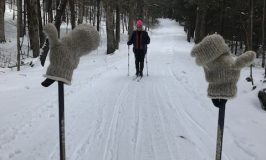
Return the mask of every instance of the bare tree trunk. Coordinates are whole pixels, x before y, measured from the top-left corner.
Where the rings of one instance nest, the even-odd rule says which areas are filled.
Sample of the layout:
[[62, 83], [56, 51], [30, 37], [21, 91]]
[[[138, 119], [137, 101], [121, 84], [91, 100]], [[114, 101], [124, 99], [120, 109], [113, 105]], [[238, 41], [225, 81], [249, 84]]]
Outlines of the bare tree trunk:
[[120, 48], [119, 47], [120, 37], [120, 8], [118, 3], [116, 6], [116, 49]]
[[71, 17], [71, 24], [73, 30], [75, 27], [75, 11], [74, 0], [69, 0], [69, 5]]
[[235, 56], [237, 54], [238, 48], [238, 41], [236, 39], [235, 44]]
[[[61, 0], [60, 3], [61, 4], [57, 7], [56, 12], [55, 21], [55, 25], [58, 31], [58, 37], [60, 37], [60, 26], [62, 22], [61, 23], [61, 18], [63, 14], [65, 11], [66, 5], [68, 1], [66, 0]], [[44, 66], [45, 62], [49, 49], [49, 42], [47, 38], [42, 48], [42, 52], [40, 56], [41, 65]]]
[[137, 13], [136, 11], [137, 18], [145, 19], [144, 18], [144, 10], [143, 5], [144, 7], [144, 1], [142, 0], [138, 0], [136, 1], [137, 3]]
[[37, 7], [37, 0], [27, 0], [27, 4], [28, 18], [28, 27], [29, 31], [30, 43], [31, 48], [33, 51], [33, 56], [34, 58], [39, 56], [40, 50], [39, 32], [39, 27]]
[[200, 25], [201, 27], [200, 22], [201, 24], [200, 15], [199, 7], [198, 5], [197, 10], [196, 24], [195, 29], [195, 41], [194, 39], [195, 43], [199, 43], [200, 41], [200, 35], [199, 37], [200, 29]]
[[[133, 25], [134, 17], [134, 10], [133, 12], [134, 7], [129, 7], [129, 14], [128, 18], [129, 16], [128, 25], [128, 33], [129, 37], [128, 38], [130, 38], [130, 36], [131, 36], [133, 32], [133, 28], [134, 24]], [[130, 2], [130, 6], [133, 6], [133, 4], [132, 0]]]
[[20, 71], [20, 50], [21, 52], [20, 38], [22, 34], [22, 2], [21, 0], [17, 0], [17, 71]]
[[17, 24], [17, 29], [21, 29], [20, 30], [19, 32], [16, 32], [20, 34], [17, 36], [22, 37], [24, 36], [23, 31], [22, 15], [22, 1], [21, 0], [17, 0], [17, 19], [19, 19], [19, 22], [18, 20], [16, 21], [21, 23]]
[[220, 34], [223, 35], [224, 33], [224, 12], [225, 8], [224, 10], [225, 3], [225, 0], [222, 0], [218, 3], [220, 3], [220, 11], [221, 9], [220, 13], [221, 11], [220, 16], [220, 24], [221, 22], [220, 27], [221, 27], [220, 30]]
[[101, 0], [96, 0], [97, 2], [97, 31], [101, 30], [100, 29], [100, 4]]
[[[69, 17], [70, 13], [69, 5], [68, 5], [67, 5], [65, 10], [64, 13], [65, 17], [65, 21], [67, 24], [68, 26], [69, 23], [69, 19], [70, 21]], [[67, 3], [69, 4], [69, 2]]]
[[97, 7], [94, 2], [93, 5], [93, 26], [95, 26], [96, 20], [96, 14], [95, 14]]
[[[124, 15], [124, 22], [125, 30], [128, 31], [128, 28], [127, 17], [128, 16]], [[124, 33], [124, 32], [123, 31], [123, 33]]]
[[85, 21], [87, 24], [88, 20], [88, 16], [89, 12], [87, 6], [85, 9]]
[[122, 33], [124, 33], [124, 15], [125, 14], [121, 13], [121, 17], [122, 29]]
[[38, 15], [39, 29], [39, 34], [40, 38], [39, 36], [40, 42], [40, 46], [42, 46], [43, 45], [45, 40], [45, 36], [43, 32], [43, 28], [42, 19], [41, 13], [40, 0], [37, 0], [37, 9]]
[[50, 24], [53, 20], [53, 14], [52, 10], [53, 12], [52, 5], [52, 0], [48, 0], [47, 4], [48, 12], [48, 22], [50, 22]]
[[79, 3], [78, 17], [78, 24], [82, 24], [83, 23], [84, 11], [84, 0], [80, 1], [82, 0], [80, 0]]
[[[13, 8], [13, 20], [15, 20], [15, 15], [16, 11], [14, 7]], [[16, 1], [14, 1], [15, 4], [13, 5], [16, 5]]]
[[61, 5], [57, 6], [55, 20], [55, 25], [58, 31], [58, 37], [60, 37], [60, 28], [62, 21], [62, 19], [61, 19], [65, 11], [66, 6], [67, 2], [67, 0], [61, 0], [59, 4]]
[[198, 5], [197, 12], [196, 26], [195, 31], [195, 43], [199, 43], [206, 35], [206, 21], [207, 11], [206, 9], [199, 6]]
[[[250, 0], [250, 19], [249, 30], [248, 43], [249, 41], [248, 48], [250, 50], [252, 50], [253, 46], [253, 22], [254, 8], [254, 4], [253, 0]], [[252, 65], [250, 65], [250, 74], [251, 82], [254, 89], [254, 83], [252, 69]]]
[[42, 1], [43, 7], [43, 25], [47, 24], [46, 23], [46, 16], [47, 6], [45, 0]]
[[262, 66], [264, 69], [265, 65], [265, 47], [266, 49], [265, 42], [265, 16], [266, 4], [266, 0], [262, 0], [264, 1], [263, 4], [263, 8], [262, 23], [262, 46], [263, 50], [262, 57]]
[[91, 25], [92, 21], [92, 17], [93, 11], [92, 13], [92, 8], [93, 7], [89, 6], [89, 21]]
[[253, 0], [249, 0], [250, 2], [250, 19], [248, 37], [248, 43], [249, 41], [248, 45], [248, 49], [251, 50], [252, 50], [253, 46], [253, 17], [254, 13]]
[[114, 52], [116, 48], [115, 44], [114, 25], [114, 19], [113, 8], [112, 4], [109, 3], [111, 2], [107, 2], [106, 9], [106, 22], [107, 38], [107, 54], [110, 54]]
[[55, 0], [56, 4], [56, 9], [60, 4], [60, 0]]
[[26, 31], [27, 17], [27, 8], [26, 1], [28, 0], [24, 0], [24, 1], [23, 5], [24, 3], [23, 10], [24, 8], [23, 17], [23, 35], [26, 35]]
[[6, 42], [5, 37], [5, 33], [4, 20], [5, 6], [5, 0], [1, 0], [0, 3], [0, 43]]

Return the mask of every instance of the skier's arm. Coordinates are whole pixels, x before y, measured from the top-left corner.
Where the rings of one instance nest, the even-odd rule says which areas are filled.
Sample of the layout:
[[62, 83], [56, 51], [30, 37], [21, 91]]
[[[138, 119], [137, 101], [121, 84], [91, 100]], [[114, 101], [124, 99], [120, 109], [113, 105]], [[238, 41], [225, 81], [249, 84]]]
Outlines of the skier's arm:
[[131, 36], [129, 42], [128, 40], [127, 45], [132, 45], [135, 40], [135, 35], [134, 37], [135, 33], [134, 31]]
[[149, 44], [150, 42], [150, 38], [147, 32], [146, 33], [145, 40], [145, 44]]

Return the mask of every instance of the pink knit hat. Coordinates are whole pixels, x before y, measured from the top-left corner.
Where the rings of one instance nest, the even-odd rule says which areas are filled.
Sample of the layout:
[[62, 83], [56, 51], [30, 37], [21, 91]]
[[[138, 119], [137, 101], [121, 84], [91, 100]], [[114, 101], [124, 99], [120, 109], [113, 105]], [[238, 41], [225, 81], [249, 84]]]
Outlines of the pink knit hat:
[[142, 20], [137, 20], [137, 28], [141, 28], [143, 24]]

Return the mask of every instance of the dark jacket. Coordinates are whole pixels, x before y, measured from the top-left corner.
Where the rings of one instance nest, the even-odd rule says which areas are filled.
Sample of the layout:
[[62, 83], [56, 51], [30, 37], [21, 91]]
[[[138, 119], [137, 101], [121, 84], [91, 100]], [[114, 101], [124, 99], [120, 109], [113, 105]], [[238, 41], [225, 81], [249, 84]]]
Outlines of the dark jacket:
[[150, 42], [150, 38], [147, 32], [145, 31], [133, 31], [133, 32], [130, 39], [127, 43], [129, 45], [133, 44], [133, 51], [135, 52], [137, 50], [144, 50], [144, 53], [148, 52], [147, 51], [147, 44], [151, 43]]

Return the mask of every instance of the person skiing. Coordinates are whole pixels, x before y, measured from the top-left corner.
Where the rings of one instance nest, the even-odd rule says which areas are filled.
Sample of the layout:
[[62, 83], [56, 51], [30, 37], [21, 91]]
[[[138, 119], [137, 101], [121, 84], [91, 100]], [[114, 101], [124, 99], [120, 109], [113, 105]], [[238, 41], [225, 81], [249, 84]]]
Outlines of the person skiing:
[[137, 28], [132, 34], [131, 37], [127, 43], [128, 46], [132, 44], [133, 44], [133, 50], [135, 57], [136, 77], [137, 76], [143, 76], [144, 60], [145, 56], [147, 52], [147, 44], [151, 43], [150, 42], [150, 38], [147, 32], [143, 30], [143, 21], [139, 19], [136, 24]]

